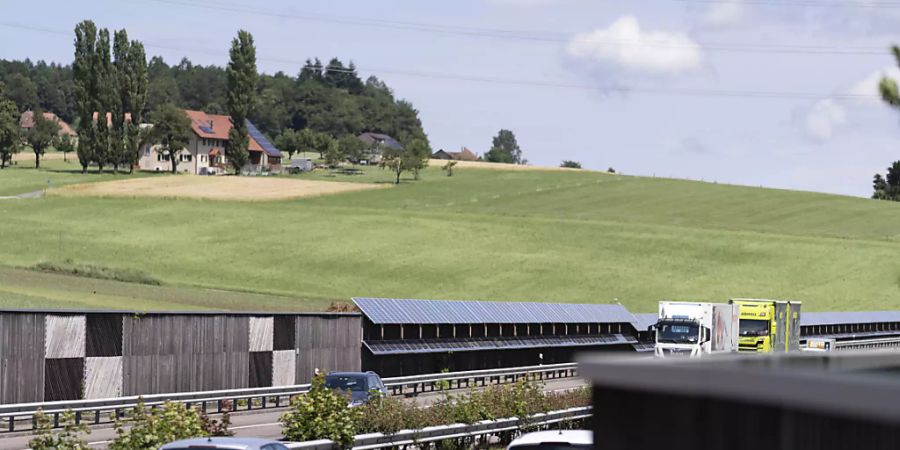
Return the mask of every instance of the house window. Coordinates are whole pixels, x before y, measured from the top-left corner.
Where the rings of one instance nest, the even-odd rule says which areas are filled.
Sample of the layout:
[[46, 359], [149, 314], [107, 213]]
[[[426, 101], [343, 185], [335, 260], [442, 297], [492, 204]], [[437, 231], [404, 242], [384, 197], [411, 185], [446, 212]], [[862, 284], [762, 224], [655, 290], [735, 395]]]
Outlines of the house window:
[[149, 147], [144, 149], [144, 156], [150, 156], [151, 151]]
[[192, 155], [190, 154], [181, 154], [180, 157], [180, 161], [183, 162], [191, 162], [192, 160]]
[[161, 153], [157, 154], [157, 160], [161, 162], [162, 161], [169, 161], [169, 155], [167, 154], [166, 154]]

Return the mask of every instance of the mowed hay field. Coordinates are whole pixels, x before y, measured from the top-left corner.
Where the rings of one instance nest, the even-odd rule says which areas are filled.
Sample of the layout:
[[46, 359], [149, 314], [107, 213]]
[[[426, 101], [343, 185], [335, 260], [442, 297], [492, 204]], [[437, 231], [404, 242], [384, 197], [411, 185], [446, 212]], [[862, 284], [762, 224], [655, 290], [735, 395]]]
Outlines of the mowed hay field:
[[33, 153], [17, 153], [14, 166], [8, 167], [0, 171], [0, 196], [7, 196], [49, 189], [70, 184], [88, 182], [138, 178], [150, 176], [154, 177], [165, 176], [164, 174], [146, 173], [137, 172], [130, 175], [124, 173], [114, 174], [107, 172], [103, 174], [96, 173], [96, 168], [92, 168], [87, 174], [82, 174], [81, 169], [76, 156], [72, 154], [68, 155], [68, 161], [63, 161], [61, 153], [47, 153], [42, 161], [40, 170], [35, 170]]
[[[141, 270], [163, 281], [166, 288], [256, 292], [267, 296], [266, 302], [207, 299], [201, 307], [232, 309], [308, 309], [353, 296], [623, 303], [635, 312], [653, 312], [659, 299], [723, 300], [734, 296], [802, 299], [805, 310], [900, 310], [900, 204], [831, 195], [578, 171], [507, 171], [458, 168], [449, 178], [434, 164], [416, 182], [405, 176], [400, 186], [328, 196], [264, 202], [205, 201], [188, 199], [60, 197], [0, 202], [3, 231], [0, 241], [0, 261], [9, 266], [26, 267], [41, 261], [62, 261]], [[7, 294], [18, 305], [91, 304], [93, 294], [68, 294], [60, 300], [52, 285], [12, 275], [0, 280], [0, 305]], [[165, 298], [138, 295], [120, 300], [119, 308], [190, 306], [184, 295]], [[359, 179], [391, 181], [391, 174], [372, 167]]]
[[[576, 171], [587, 172], [587, 170], [570, 168], [526, 165], [511, 164], [503, 163], [493, 163], [482, 161], [456, 161], [454, 169], [468, 168], [507, 171]], [[433, 167], [442, 167], [448, 163], [448, 160], [436, 159], [429, 159], [429, 165]]]
[[97, 182], [69, 185], [47, 191], [47, 195], [65, 197], [155, 197], [175, 199], [199, 199], [241, 201], [262, 201], [309, 197], [370, 189], [377, 189], [390, 187], [386, 184], [376, 184], [302, 180], [286, 177], [267, 177], [203, 176], [179, 175], [176, 176], [140, 178], [103, 182]]

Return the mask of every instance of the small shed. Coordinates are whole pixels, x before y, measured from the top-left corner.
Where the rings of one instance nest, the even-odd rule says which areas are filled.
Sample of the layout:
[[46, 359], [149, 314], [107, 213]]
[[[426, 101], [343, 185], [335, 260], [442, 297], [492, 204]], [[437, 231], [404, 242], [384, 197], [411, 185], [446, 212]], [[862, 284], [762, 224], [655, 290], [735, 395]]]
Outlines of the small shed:
[[286, 169], [287, 173], [295, 174], [312, 171], [314, 167], [313, 161], [309, 158], [296, 158], [291, 160], [290, 165]]

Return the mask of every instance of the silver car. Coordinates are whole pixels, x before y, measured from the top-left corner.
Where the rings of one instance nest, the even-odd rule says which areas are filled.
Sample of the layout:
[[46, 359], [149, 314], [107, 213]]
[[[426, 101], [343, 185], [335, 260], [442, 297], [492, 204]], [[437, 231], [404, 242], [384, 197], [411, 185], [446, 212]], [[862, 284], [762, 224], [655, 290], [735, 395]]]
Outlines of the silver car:
[[179, 450], [202, 449], [253, 450], [289, 450], [286, 446], [278, 441], [255, 438], [208, 437], [210, 438], [199, 438], [176, 441], [160, 447], [160, 450]]

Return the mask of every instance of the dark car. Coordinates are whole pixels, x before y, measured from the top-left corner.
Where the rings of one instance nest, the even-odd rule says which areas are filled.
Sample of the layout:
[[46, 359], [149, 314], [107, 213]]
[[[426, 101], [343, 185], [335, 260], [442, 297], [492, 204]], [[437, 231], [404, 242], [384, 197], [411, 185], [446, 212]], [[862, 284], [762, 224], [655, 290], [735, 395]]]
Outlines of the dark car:
[[325, 380], [326, 387], [338, 391], [344, 392], [350, 395], [350, 406], [358, 406], [368, 401], [373, 392], [378, 392], [383, 395], [389, 395], [381, 379], [376, 373], [370, 371], [368, 372], [333, 372], [326, 375]]
[[253, 438], [210, 437], [208, 438], [199, 438], [176, 441], [160, 447], [160, 450], [180, 450], [203, 449], [254, 450], [288, 450], [288, 447], [278, 441], [272, 440]]

